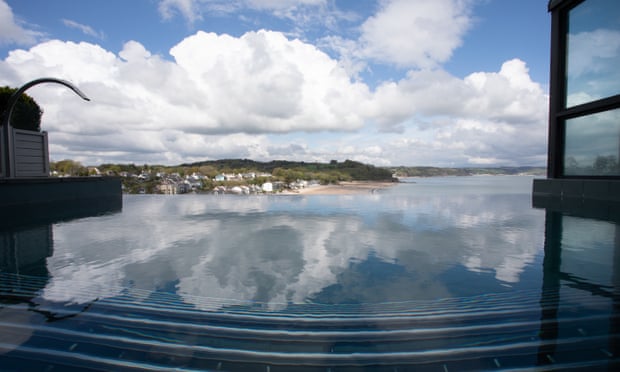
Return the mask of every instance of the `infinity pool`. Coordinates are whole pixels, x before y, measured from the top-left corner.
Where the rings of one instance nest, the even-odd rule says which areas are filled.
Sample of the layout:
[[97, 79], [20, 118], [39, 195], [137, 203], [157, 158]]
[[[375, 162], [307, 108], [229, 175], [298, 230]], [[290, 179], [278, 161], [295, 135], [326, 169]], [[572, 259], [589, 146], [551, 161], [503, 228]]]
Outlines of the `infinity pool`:
[[0, 370], [242, 370], [283, 371], [415, 370], [444, 371], [516, 369], [615, 369], [619, 364], [620, 235], [616, 218], [584, 218], [578, 209], [564, 212], [532, 208], [531, 176], [411, 179], [375, 193], [359, 195], [312, 195], [234, 196], [230, 195], [124, 196], [122, 211], [94, 216], [6, 226], [0, 233]]

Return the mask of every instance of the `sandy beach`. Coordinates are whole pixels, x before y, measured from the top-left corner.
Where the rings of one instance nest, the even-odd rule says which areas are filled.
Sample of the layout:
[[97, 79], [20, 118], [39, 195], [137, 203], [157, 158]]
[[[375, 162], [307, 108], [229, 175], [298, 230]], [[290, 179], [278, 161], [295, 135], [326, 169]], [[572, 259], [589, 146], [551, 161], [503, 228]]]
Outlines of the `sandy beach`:
[[340, 182], [339, 184], [321, 185], [315, 185], [302, 189], [291, 191], [282, 192], [283, 195], [289, 194], [292, 195], [343, 195], [372, 193], [378, 190], [394, 186], [397, 183], [391, 182], [358, 181], [354, 181], [350, 182]]

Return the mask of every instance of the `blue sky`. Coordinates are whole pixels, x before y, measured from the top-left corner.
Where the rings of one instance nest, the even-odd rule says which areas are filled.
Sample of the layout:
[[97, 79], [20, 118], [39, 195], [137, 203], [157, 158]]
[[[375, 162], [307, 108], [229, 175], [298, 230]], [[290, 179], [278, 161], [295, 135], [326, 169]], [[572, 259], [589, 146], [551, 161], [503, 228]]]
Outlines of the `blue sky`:
[[42, 127], [48, 131], [52, 160], [70, 158], [90, 165], [108, 162], [177, 164], [182, 162], [233, 157], [267, 161], [277, 159], [320, 161], [351, 159], [379, 165], [483, 166], [492, 165], [545, 165], [550, 18], [544, 0], [296, 0], [138, 0], [132, 1], [110, 0], [0, 0], [0, 85], [18, 86], [37, 77], [52, 76], [72, 81], [91, 97], [91, 103], [83, 102], [62, 87], [38, 86], [28, 91], [45, 110]]

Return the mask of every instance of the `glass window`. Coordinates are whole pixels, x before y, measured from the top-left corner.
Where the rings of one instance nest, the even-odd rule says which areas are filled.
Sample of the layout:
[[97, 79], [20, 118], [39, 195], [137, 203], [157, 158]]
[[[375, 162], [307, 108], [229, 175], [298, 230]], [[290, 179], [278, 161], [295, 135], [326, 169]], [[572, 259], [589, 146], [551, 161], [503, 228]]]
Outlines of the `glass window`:
[[567, 39], [567, 49], [566, 108], [615, 95], [620, 93], [620, 38], [620, 0], [589, 0], [580, 4], [569, 12], [569, 25]]
[[620, 169], [618, 163], [620, 156], [620, 108], [600, 113], [566, 120], [564, 166], [564, 174], [570, 176], [620, 176]]

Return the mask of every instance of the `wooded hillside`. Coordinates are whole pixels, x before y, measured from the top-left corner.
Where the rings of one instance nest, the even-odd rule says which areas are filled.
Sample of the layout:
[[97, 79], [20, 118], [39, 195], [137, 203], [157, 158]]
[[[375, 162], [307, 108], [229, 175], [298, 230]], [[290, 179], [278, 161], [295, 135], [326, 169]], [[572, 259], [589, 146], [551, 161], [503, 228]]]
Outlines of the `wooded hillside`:
[[361, 180], [384, 181], [392, 179], [392, 174], [389, 169], [377, 167], [350, 160], [346, 160], [343, 162], [338, 162], [334, 160], [328, 163], [310, 162], [296, 162], [292, 161], [276, 160], [268, 162], [260, 162], [247, 159], [223, 159], [221, 160], [205, 161], [186, 164], [182, 164], [179, 166], [188, 168], [213, 167], [218, 171], [223, 173], [230, 172], [247, 172], [251, 171], [269, 173], [275, 176], [283, 176], [290, 179], [318, 179], [328, 177], [331, 182], [355, 180]]

